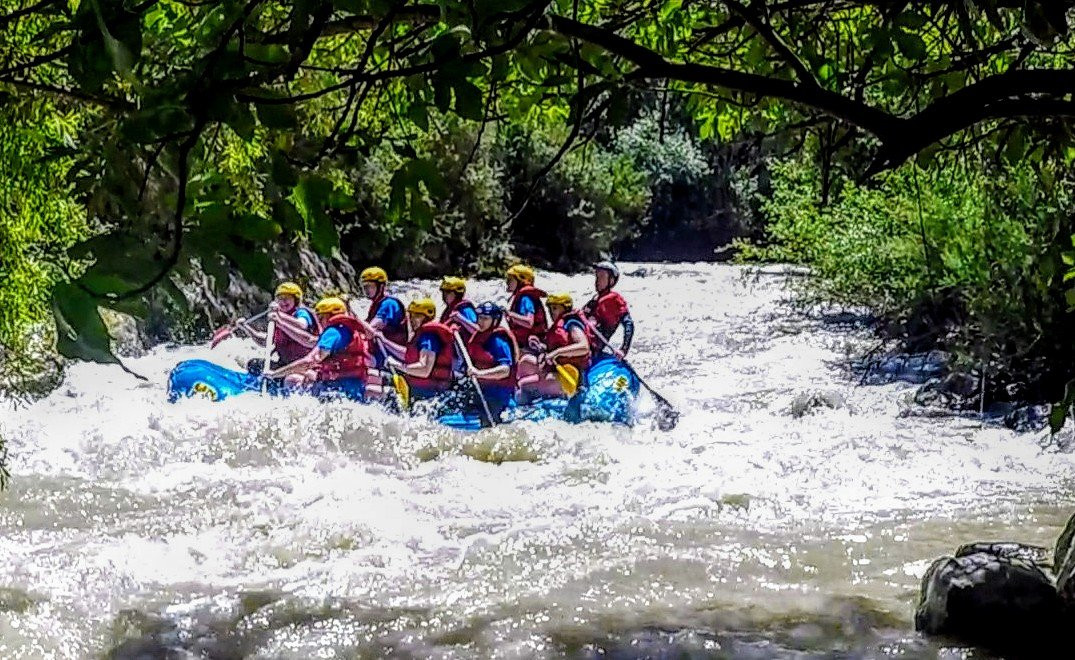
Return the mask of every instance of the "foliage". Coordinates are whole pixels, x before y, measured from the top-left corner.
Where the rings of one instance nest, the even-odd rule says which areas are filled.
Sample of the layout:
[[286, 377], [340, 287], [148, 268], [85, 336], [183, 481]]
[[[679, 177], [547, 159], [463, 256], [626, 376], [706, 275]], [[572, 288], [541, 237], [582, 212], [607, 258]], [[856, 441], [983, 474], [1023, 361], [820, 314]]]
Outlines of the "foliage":
[[[596, 165], [636, 190], [628, 164], [589, 148], [576, 152], [570, 146], [625, 123], [634, 94], [652, 91], [653, 81], [665, 81], [664, 94], [686, 95], [686, 108], [702, 135], [730, 138], [748, 130], [823, 135], [826, 160], [847, 172], [879, 172], [935, 147], [975, 139], [1036, 160], [1055, 157], [1071, 147], [1070, 40], [1066, 17], [1075, 0], [1010, 3], [994, 0], [924, 3], [721, 3], [491, 0], [437, 2], [369, 0], [149, 0], [139, 3], [122, 0], [3, 0], [0, 28], [0, 92], [21, 97], [79, 100], [86, 107], [85, 126], [72, 143], [80, 157], [67, 171], [95, 236], [73, 248], [70, 257], [90, 264], [55, 306], [61, 350], [70, 355], [110, 360], [96, 305], [143, 313], [149, 296], [181, 299], [172, 276], [183, 280], [193, 266], [210, 270], [221, 287], [233, 270], [261, 284], [272, 274], [264, 245], [304, 238], [325, 255], [341, 248], [340, 227], [355, 209], [385, 200], [347, 184], [338, 174], [366, 158], [393, 164], [381, 225], [396, 228], [399, 241], [432, 228], [448, 183], [434, 165], [427, 138], [443, 133], [442, 116], [477, 127], [501, 121], [538, 123], [563, 136], [563, 149], [532, 148], [567, 168]], [[638, 201], [599, 203], [601, 180], [590, 178], [578, 206], [562, 209], [586, 227], [565, 223], [553, 233], [590, 241], [589, 251], [609, 244], [613, 216], [633, 217]], [[448, 254], [442, 237], [421, 249], [456, 264], [467, 260]], [[530, 205], [513, 190], [507, 210], [518, 222]], [[559, 169], [547, 164], [531, 173], [558, 186]], [[515, 223], [516, 236], [537, 231]]]
[[742, 259], [771, 259], [809, 264], [815, 276], [809, 280], [810, 292], [819, 298], [876, 310], [911, 349], [941, 345], [954, 350], [960, 367], [980, 369], [984, 365], [994, 381], [992, 398], [1057, 399], [1075, 353], [1065, 338], [1071, 319], [1061, 285], [1062, 269], [1057, 237], [1071, 235], [1075, 202], [1075, 181], [1062, 178], [1044, 187], [1041, 172], [1022, 162], [995, 167], [971, 156], [965, 160], [951, 160], [926, 171], [911, 164], [886, 174], [869, 186], [845, 180], [828, 206], [820, 206], [820, 170], [807, 158], [799, 157], [773, 164], [773, 193], [762, 205], [770, 220], [767, 246], [743, 246]]

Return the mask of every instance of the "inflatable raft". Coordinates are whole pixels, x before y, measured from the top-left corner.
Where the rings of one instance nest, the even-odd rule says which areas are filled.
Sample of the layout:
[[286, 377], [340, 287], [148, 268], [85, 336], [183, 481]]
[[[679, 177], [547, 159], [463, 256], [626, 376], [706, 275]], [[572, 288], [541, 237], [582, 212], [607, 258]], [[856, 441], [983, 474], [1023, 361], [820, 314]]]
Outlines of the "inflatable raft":
[[[508, 409], [504, 413], [504, 422], [555, 419], [571, 422], [595, 421], [633, 425], [640, 383], [623, 363], [610, 355], [594, 362], [583, 376], [578, 393], [570, 399], [550, 399]], [[216, 401], [243, 394], [261, 391], [263, 378], [246, 372], [231, 370], [206, 360], [190, 360], [179, 363], [170, 373], [168, 381], [168, 397], [171, 402], [188, 397], [201, 397]], [[481, 413], [477, 410], [462, 410], [437, 417], [440, 423], [462, 430], [476, 430], [481, 428]], [[277, 396], [291, 394], [271, 380], [266, 391]]]

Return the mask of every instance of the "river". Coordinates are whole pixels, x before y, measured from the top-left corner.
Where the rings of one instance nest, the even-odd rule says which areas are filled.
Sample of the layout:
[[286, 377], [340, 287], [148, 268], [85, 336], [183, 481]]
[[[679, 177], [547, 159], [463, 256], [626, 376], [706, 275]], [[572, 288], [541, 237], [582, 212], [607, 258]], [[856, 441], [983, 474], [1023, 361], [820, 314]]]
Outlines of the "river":
[[[125, 363], [150, 379], [143, 383], [114, 366], [75, 364], [58, 390], [30, 407], [0, 401], [0, 432], [8, 441], [13, 482], [0, 497], [0, 657], [136, 657], [142, 651], [169, 657], [583, 657], [644, 655], [671, 644], [702, 657], [957, 656], [962, 652], [916, 635], [911, 622], [920, 579], [931, 560], [971, 541], [1007, 539], [1051, 546], [1075, 506], [1074, 460], [1036, 433], [1019, 434], [972, 418], [905, 415], [916, 385], [904, 382], [861, 387], [847, 364], [873, 344], [867, 332], [796, 310], [789, 275], [774, 267], [757, 274], [736, 266], [626, 264], [620, 289], [631, 303], [638, 328], [632, 359], [651, 384], [679, 405], [684, 414], [674, 432], [659, 432], [645, 420], [633, 429], [590, 424], [528, 423], [468, 435], [356, 404], [240, 397], [216, 404], [196, 399], [168, 405], [163, 384], [172, 364], [198, 356], [232, 366], [257, 350], [249, 341], [229, 341], [218, 347], [160, 347]], [[540, 273], [539, 285], [587, 294], [593, 278]], [[792, 415], [794, 400], [817, 391], [841, 404]], [[503, 295], [500, 282], [481, 282], [476, 296]], [[430, 282], [409, 282], [401, 291], [433, 290]]]

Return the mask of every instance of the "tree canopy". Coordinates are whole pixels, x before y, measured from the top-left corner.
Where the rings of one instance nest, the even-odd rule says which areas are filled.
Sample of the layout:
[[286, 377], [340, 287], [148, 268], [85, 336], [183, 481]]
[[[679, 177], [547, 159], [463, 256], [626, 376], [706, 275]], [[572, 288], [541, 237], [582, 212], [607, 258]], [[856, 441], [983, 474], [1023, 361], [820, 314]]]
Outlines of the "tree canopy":
[[100, 360], [112, 360], [98, 304], [137, 313], [152, 290], [181, 298], [170, 275], [201, 267], [224, 282], [232, 266], [254, 281], [268, 284], [273, 268], [261, 245], [300, 236], [325, 255], [338, 249], [337, 223], [358, 204], [339, 170], [388, 143], [403, 159], [391, 178], [389, 218], [430, 224], [433, 206], [452, 203], [452, 182], [413, 147], [423, 134], [442, 132], [449, 118], [480, 127], [508, 118], [565, 125], [566, 140], [534, 179], [545, 176], [570, 149], [622, 124], [639, 94], [679, 95], [702, 138], [818, 134], [827, 156], [866, 176], [972, 142], [994, 144], [1006, 158], [1073, 158], [1074, 73], [1068, 18], [1074, 1], [1014, 0], [907, 1], [787, 0], [772, 2], [729, 0], [482, 0], [425, 2], [400, 0], [0, 0], [0, 103], [19, 108], [45, 103], [80, 109], [77, 133], [55, 141], [45, 157], [63, 163], [65, 181], [78, 195], [96, 235], [68, 252], [70, 281], [56, 288], [53, 299], [61, 353]]

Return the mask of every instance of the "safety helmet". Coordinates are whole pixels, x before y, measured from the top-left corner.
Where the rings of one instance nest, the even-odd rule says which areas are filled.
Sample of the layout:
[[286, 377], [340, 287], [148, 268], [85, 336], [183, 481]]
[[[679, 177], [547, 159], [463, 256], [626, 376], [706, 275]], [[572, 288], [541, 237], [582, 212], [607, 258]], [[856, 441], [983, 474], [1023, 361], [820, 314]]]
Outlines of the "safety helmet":
[[606, 260], [593, 264], [593, 268], [596, 270], [604, 270], [610, 274], [613, 279], [618, 281], [621, 274], [619, 268], [611, 261]]
[[534, 270], [529, 266], [522, 264], [517, 264], [510, 267], [506, 272], [506, 277], [513, 277], [522, 283], [527, 284], [533, 284], [535, 277]]
[[337, 297], [328, 297], [317, 302], [314, 309], [316, 314], [321, 315], [334, 315], [347, 313], [348, 309], [346, 303], [341, 299]]
[[503, 310], [500, 306], [493, 302], [488, 301], [480, 304], [476, 307], [476, 313], [479, 317], [484, 316], [493, 318], [494, 323], [499, 323], [503, 316]]
[[303, 291], [299, 285], [290, 281], [285, 281], [278, 286], [275, 291], [275, 296], [286, 295], [294, 296], [297, 299], [301, 299], [303, 295]]
[[572, 297], [569, 293], [563, 292], [559, 293], [554, 293], [547, 296], [547, 303], [549, 306], [556, 305], [562, 306], [568, 309], [572, 309], [574, 305]]
[[440, 291], [446, 291], [453, 292], [461, 295], [465, 293], [466, 289], [466, 283], [464, 279], [460, 277], [450, 276], [445, 276], [440, 285]]
[[421, 314], [429, 318], [434, 318], [436, 311], [435, 304], [433, 300], [427, 297], [412, 300], [407, 307], [407, 312]]
[[364, 283], [365, 282], [387, 283], [388, 280], [386, 271], [379, 267], [368, 267], [361, 272], [360, 277], [360, 281]]

